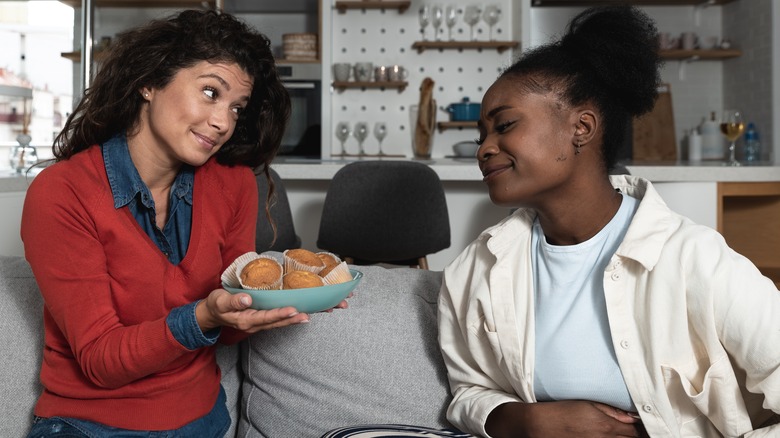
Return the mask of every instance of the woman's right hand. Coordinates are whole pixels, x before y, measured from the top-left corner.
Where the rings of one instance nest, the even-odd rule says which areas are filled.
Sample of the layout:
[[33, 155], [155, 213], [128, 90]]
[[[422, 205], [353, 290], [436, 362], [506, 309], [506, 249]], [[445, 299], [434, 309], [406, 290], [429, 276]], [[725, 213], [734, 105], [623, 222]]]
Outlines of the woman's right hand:
[[203, 332], [219, 327], [230, 327], [246, 333], [253, 333], [264, 330], [309, 322], [309, 316], [304, 313], [298, 313], [294, 307], [286, 307], [269, 310], [257, 310], [249, 308], [252, 300], [250, 295], [243, 293], [234, 295], [223, 289], [215, 289], [208, 296], [197, 304], [195, 311], [196, 319]]
[[581, 438], [594, 437], [642, 437], [641, 423], [637, 416], [605, 404], [587, 401], [559, 401], [557, 402], [522, 403], [506, 403], [499, 406], [489, 414], [486, 424], [486, 430], [493, 438], [510, 437], [577, 437]]

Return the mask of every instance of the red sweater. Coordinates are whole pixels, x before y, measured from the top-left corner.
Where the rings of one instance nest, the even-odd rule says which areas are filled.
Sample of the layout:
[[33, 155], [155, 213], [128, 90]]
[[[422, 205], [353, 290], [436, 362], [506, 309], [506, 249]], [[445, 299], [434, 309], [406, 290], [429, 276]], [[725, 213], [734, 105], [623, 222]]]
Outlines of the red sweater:
[[[34, 412], [41, 417], [60, 416], [75, 417], [126, 429], [161, 430], [177, 428], [208, 413], [217, 399], [220, 375], [212, 347], [189, 351], [174, 338], [165, 322], [171, 309], [201, 299], [220, 286], [220, 273], [239, 255], [253, 250], [258, 206], [257, 186], [251, 169], [244, 166], [228, 167], [217, 164], [213, 159], [195, 171], [192, 229], [187, 255], [177, 267], [171, 264], [140, 227], [126, 207], [115, 209], [100, 149], [96, 145], [42, 171], [27, 189], [21, 229], [25, 250], [44, 299], [45, 346], [40, 379], [44, 387]], [[235, 341], [242, 335], [223, 328], [220, 341]]]

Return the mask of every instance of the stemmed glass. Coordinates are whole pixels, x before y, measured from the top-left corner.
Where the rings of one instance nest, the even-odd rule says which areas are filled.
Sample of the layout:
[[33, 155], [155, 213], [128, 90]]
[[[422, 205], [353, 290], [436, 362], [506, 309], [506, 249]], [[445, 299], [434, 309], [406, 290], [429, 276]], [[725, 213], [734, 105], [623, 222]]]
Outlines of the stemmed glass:
[[446, 7], [445, 14], [445, 22], [448, 29], [448, 39], [452, 41], [452, 28], [455, 26], [457, 18], [457, 7], [450, 5]]
[[722, 117], [720, 123], [720, 131], [730, 143], [729, 148], [729, 158], [726, 165], [735, 166], [740, 166], [740, 163], [736, 159], [736, 141], [743, 133], [745, 129], [745, 124], [740, 110], [728, 109], [723, 111]]
[[470, 39], [475, 40], [474, 30], [474, 26], [479, 22], [482, 11], [480, 5], [467, 5], [464, 11], [464, 20], [470, 27]]
[[424, 5], [420, 7], [418, 16], [419, 18], [419, 22], [421, 27], [422, 39], [424, 42], [425, 38], [425, 31], [427, 27], [430, 22], [431, 16], [430, 6]]
[[499, 7], [496, 5], [490, 5], [485, 8], [482, 17], [483, 19], [489, 27], [489, 39], [493, 41], [493, 35], [492, 31], [493, 27], [499, 20], [501, 12]]
[[339, 122], [336, 127], [335, 135], [337, 139], [341, 141], [341, 151], [340, 155], [342, 156], [346, 155], [345, 146], [344, 147], [345, 141], [350, 137], [351, 131], [350, 124], [347, 122]]
[[432, 21], [432, 25], [434, 29], [435, 33], [434, 40], [440, 40], [439, 30], [442, 24], [444, 15], [443, 6], [436, 4], [438, 5], [434, 5], [431, 11]]
[[359, 146], [359, 155], [363, 156], [365, 153], [363, 146], [363, 143], [368, 136], [369, 130], [367, 123], [363, 122], [359, 122], [355, 125], [355, 129], [353, 133], [354, 137], [358, 140]]
[[377, 122], [374, 126], [374, 130], [373, 132], [375, 137], [378, 141], [379, 145], [379, 151], [378, 155], [382, 156], [386, 155], [385, 154], [382, 149], [382, 140], [386, 137], [387, 133], [387, 128], [386, 123], [382, 122]]

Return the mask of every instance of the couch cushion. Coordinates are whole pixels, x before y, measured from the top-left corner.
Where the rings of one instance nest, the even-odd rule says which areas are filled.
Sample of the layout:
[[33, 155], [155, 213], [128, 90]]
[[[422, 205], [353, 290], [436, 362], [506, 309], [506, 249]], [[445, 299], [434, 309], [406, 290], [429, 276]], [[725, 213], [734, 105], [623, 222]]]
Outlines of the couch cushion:
[[339, 427], [372, 423], [401, 423], [436, 428], [452, 427], [446, 422], [445, 414], [450, 398], [446, 375], [437, 340], [436, 303], [441, 281], [441, 272], [404, 268], [389, 269], [376, 266], [354, 267], [365, 274], [349, 300], [349, 308], [311, 315], [311, 323], [256, 333], [242, 343], [241, 361], [245, 376], [242, 391], [242, 408], [238, 436], [267, 437], [273, 438], [285, 436], [314, 437]]
[[0, 343], [4, 352], [0, 355], [0, 372], [4, 375], [0, 380], [0, 414], [0, 437], [20, 437], [26, 435], [31, 425], [33, 408], [41, 391], [39, 380], [39, 373], [43, 347], [42, 299], [29, 266], [23, 258], [19, 257], [0, 256]]

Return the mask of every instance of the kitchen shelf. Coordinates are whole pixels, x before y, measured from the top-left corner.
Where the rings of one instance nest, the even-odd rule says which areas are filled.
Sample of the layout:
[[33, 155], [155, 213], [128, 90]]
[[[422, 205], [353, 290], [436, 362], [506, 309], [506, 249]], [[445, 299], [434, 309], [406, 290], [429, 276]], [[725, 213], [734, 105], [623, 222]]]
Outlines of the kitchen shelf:
[[742, 54], [741, 50], [731, 49], [713, 49], [711, 50], [661, 50], [659, 53], [661, 58], [671, 60], [709, 60], [733, 58], [741, 56]]
[[704, 6], [721, 5], [733, 2], [734, 0], [590, 0], [586, 1], [578, 0], [532, 0], [532, 6], [536, 7], [555, 6], [584, 6], [626, 4], [650, 6]]
[[332, 84], [333, 88], [340, 90], [349, 89], [398, 89], [399, 92], [404, 90], [409, 83], [405, 81], [381, 81], [377, 82], [363, 81], [333, 81]]
[[437, 125], [438, 131], [441, 132], [451, 129], [477, 129], [477, 121], [450, 121], [448, 122], [438, 122]]
[[500, 53], [508, 49], [514, 48], [518, 46], [520, 42], [514, 41], [417, 41], [413, 43], [412, 48], [417, 50], [420, 53], [427, 49], [457, 49], [461, 50], [466, 49], [495, 49]]
[[[92, 4], [96, 7], [138, 8], [147, 7], [186, 8], [200, 9], [206, 4], [213, 10], [216, 6], [216, 0], [95, 0]], [[82, 4], [81, 0], [60, 0], [60, 3], [76, 8], [80, 8]]]
[[360, 1], [336, 1], [335, 7], [340, 13], [344, 13], [349, 9], [398, 9], [399, 14], [405, 12], [409, 7], [411, 3], [411, 0], [403, 1], [386, 1], [382, 0], [378, 1], [358, 0]]

